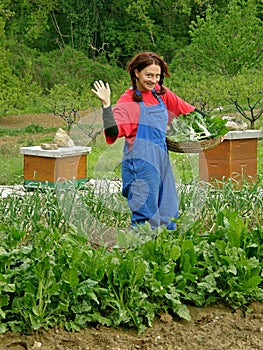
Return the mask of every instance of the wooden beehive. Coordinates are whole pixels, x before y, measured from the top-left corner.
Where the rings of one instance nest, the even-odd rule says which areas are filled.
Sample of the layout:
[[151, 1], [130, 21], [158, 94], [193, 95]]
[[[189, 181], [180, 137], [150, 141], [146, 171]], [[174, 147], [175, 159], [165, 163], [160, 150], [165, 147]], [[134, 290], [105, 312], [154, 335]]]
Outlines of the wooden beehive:
[[60, 148], [57, 150], [42, 150], [40, 146], [35, 146], [31, 147], [21, 147], [20, 151], [24, 156], [24, 182], [25, 186], [34, 187], [40, 184], [46, 184], [53, 188], [57, 182], [62, 182], [68, 180], [73, 180], [78, 184], [82, 183], [86, 181], [87, 165], [87, 154], [91, 152], [91, 147], [84, 147], [76, 146], [69, 148]]
[[245, 178], [248, 179], [256, 178], [257, 170], [257, 151], [258, 139], [262, 133], [257, 130], [247, 130], [245, 131], [235, 131], [227, 133], [224, 141], [212, 149], [204, 152], [199, 155], [199, 180], [210, 182], [215, 179], [219, 180], [231, 178], [239, 181]]

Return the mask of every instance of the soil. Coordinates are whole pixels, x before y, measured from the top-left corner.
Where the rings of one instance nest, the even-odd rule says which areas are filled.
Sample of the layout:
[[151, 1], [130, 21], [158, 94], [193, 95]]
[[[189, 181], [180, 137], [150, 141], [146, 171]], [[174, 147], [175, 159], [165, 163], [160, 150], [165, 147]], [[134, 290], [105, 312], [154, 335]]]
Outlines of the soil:
[[[54, 131], [45, 130], [42, 135], [39, 133], [21, 134], [17, 136], [4, 136], [0, 137], [0, 147], [3, 146], [18, 144], [25, 146], [38, 144], [40, 135], [42, 139], [49, 138], [51, 143], [57, 129], [61, 127], [66, 130], [67, 124], [60, 116], [52, 114], [32, 114], [22, 115], [6, 116], [0, 117], [0, 129], [13, 129], [24, 128], [28, 126], [40, 126], [49, 129], [53, 128]], [[92, 140], [89, 136], [85, 136], [85, 129], [91, 134], [91, 125], [93, 130], [92, 135], [95, 141], [95, 136], [101, 134], [102, 123], [101, 110], [97, 109], [98, 110], [93, 110], [81, 111], [79, 114], [81, 118], [80, 120], [83, 130], [74, 125], [71, 130], [71, 137], [75, 135], [75, 139], [81, 138], [84, 143]]]
[[[8, 116], [0, 117], [0, 129], [15, 129], [24, 128], [30, 125], [36, 125], [41, 126], [44, 128], [57, 128], [65, 126], [66, 124], [61, 117], [51, 114], [30, 114], [26, 115]], [[39, 138], [40, 134], [33, 134], [23, 135], [21, 134], [17, 136], [4, 136], [0, 137], [0, 146], [9, 146], [13, 144], [16, 145], [21, 143], [25, 144], [26, 140], [30, 138], [30, 142], [34, 145], [35, 139]], [[55, 134], [55, 132], [45, 132], [40, 136], [45, 137], [49, 137], [47, 136], [53, 137]]]
[[249, 313], [244, 313], [240, 311], [233, 312], [228, 308], [220, 305], [201, 308], [193, 307], [189, 307], [191, 315], [191, 321], [175, 320], [168, 314], [164, 314], [157, 317], [154, 325], [142, 334], [138, 334], [135, 329], [122, 328], [114, 329], [101, 326], [88, 327], [78, 332], [67, 332], [64, 330], [56, 328], [48, 330], [39, 330], [30, 335], [22, 335], [11, 333], [7, 333], [0, 335], [0, 350], [34, 350], [38, 349], [43, 350], [105, 350], [109, 349], [114, 350], [193, 350], [197, 349], [202, 350], [263, 350], [263, 305], [256, 303], [251, 305], [253, 311]]
[[[29, 335], [8, 332], [0, 335], [0, 350], [92, 350], [197, 350], [263, 350], [263, 304], [255, 303], [250, 305], [249, 311], [233, 310], [221, 304], [204, 307], [197, 307], [189, 306], [191, 317], [190, 321], [174, 319], [168, 314], [157, 315], [153, 325], [142, 334], [138, 334], [135, 328], [121, 328], [115, 329], [97, 325], [90, 326], [78, 332], [70, 332], [57, 328], [36, 331]], [[34, 124], [51, 127], [62, 127], [64, 123], [61, 118], [50, 115], [28, 115], [26, 116], [16, 116], [0, 118], [0, 127], [16, 127]]]

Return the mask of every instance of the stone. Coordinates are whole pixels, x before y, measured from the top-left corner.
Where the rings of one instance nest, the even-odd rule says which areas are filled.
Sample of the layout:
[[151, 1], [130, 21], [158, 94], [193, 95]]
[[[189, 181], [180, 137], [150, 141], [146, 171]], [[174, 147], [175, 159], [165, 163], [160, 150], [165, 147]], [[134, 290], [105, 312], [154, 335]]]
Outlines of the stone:
[[55, 144], [43, 143], [40, 145], [42, 149], [47, 150], [56, 150], [58, 149], [58, 145], [54, 143]]
[[74, 142], [69, 136], [66, 131], [65, 131], [61, 128], [59, 128], [55, 135], [53, 142], [59, 146], [57, 147], [73, 147], [75, 146]]
[[240, 131], [247, 130], [248, 124], [241, 119], [237, 117], [225, 116], [223, 116], [222, 119], [226, 119], [227, 121], [227, 122], [225, 126], [231, 131]]

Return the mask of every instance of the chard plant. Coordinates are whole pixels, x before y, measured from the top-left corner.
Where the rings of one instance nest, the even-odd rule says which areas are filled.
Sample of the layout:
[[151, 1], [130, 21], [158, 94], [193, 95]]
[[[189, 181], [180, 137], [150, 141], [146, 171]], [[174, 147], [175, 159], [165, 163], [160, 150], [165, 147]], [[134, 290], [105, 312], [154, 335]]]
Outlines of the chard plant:
[[[71, 331], [78, 331], [82, 328], [94, 324], [101, 324], [109, 327], [134, 326], [140, 334], [148, 327], [152, 325], [155, 318], [164, 311], [175, 317], [190, 320], [188, 305], [204, 306], [214, 302], [222, 302], [235, 309], [240, 308], [244, 310], [254, 301], [263, 302], [263, 283], [262, 278], [263, 264], [262, 177], [252, 184], [244, 182], [243, 187], [238, 190], [227, 182], [211, 187], [197, 189], [196, 182], [180, 188], [180, 217], [177, 221], [177, 230], [170, 232], [161, 227], [150, 239], [142, 240], [137, 244], [116, 245], [112, 247], [102, 244], [94, 246], [85, 230], [86, 226], [73, 225], [68, 216], [72, 207], [72, 198], [69, 207], [63, 208], [59, 198], [60, 192], [49, 189], [36, 189], [21, 196], [10, 196], [0, 201], [0, 332], [13, 331], [25, 333], [44, 328], [59, 326]], [[117, 242], [125, 243], [125, 232], [129, 237], [128, 219], [129, 213], [119, 212], [120, 200], [118, 192], [106, 200], [105, 194], [97, 193], [88, 186], [81, 189], [76, 189], [76, 194], [85, 213], [91, 213], [95, 223], [108, 223], [118, 231], [121, 227], [123, 240]], [[136, 234], [149, 237], [149, 230], [147, 226], [137, 228]], [[198, 203], [199, 198], [203, 199], [196, 211], [189, 203], [193, 200], [194, 204]], [[84, 220], [81, 210], [75, 221]], [[72, 192], [67, 192], [66, 203], [71, 198]], [[103, 229], [106, 225], [98, 225], [97, 230]]]

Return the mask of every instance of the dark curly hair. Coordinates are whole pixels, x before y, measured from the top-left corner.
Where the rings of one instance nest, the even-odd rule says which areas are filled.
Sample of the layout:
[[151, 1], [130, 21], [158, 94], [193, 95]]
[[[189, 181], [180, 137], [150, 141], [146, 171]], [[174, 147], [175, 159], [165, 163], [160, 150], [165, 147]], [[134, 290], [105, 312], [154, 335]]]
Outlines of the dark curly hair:
[[170, 75], [167, 64], [165, 62], [159, 55], [153, 52], [141, 52], [134, 56], [131, 60], [128, 65], [128, 72], [129, 72], [132, 84], [133, 91], [133, 100], [137, 102], [138, 102], [142, 100], [142, 95], [137, 91], [137, 87], [135, 71], [136, 68], [139, 72], [141, 71], [148, 66], [154, 64], [160, 66], [161, 70], [159, 83], [160, 87], [160, 90], [155, 92], [159, 95], [161, 95], [165, 93], [165, 89], [163, 87], [164, 76], [165, 76], [169, 77]]

